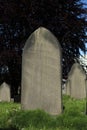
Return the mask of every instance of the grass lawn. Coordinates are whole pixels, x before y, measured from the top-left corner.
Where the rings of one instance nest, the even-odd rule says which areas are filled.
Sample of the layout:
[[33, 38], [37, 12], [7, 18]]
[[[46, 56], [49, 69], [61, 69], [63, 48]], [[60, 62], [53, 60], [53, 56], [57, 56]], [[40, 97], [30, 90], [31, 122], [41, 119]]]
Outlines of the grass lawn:
[[26, 111], [21, 110], [20, 104], [12, 103], [0, 102], [0, 128], [3, 128], [3, 130], [6, 128], [12, 128], [12, 129], [13, 130], [13, 128], [16, 128], [19, 130], [87, 130], [87, 115], [85, 115], [85, 99], [83, 100], [76, 100], [67, 96], [63, 96], [63, 104], [65, 109], [64, 110], [62, 114], [58, 116], [52, 116], [42, 110]]

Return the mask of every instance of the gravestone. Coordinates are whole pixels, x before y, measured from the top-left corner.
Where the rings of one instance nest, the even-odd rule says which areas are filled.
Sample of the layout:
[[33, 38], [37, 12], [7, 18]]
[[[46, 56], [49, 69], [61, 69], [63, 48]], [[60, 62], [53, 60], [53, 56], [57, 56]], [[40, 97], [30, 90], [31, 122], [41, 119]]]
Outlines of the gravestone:
[[62, 81], [62, 94], [66, 94], [66, 80], [64, 78]]
[[68, 79], [67, 78], [66, 85], [66, 94], [70, 96], [71, 92], [70, 80]]
[[0, 101], [3, 101], [10, 102], [11, 97], [10, 92], [10, 87], [7, 83], [3, 82], [5, 83], [1, 84], [0, 89]]
[[35, 32], [31, 34], [26, 43], [24, 48], [22, 60], [22, 82], [21, 99], [22, 109], [34, 110], [35, 109], [42, 109], [49, 113], [54, 115], [59, 114], [62, 112], [61, 93], [62, 93], [61, 86], [61, 78], [62, 80], [61, 73], [61, 48], [58, 41], [57, 40], [53, 34], [48, 30], [42, 27], [41, 27], [35, 31]]
[[86, 97], [86, 75], [84, 71], [80, 65], [81, 64], [76, 63], [74, 64], [73, 65], [69, 74], [68, 77], [67, 86], [66, 84], [67, 88], [67, 95], [69, 95], [74, 98], [78, 99], [82, 99]]

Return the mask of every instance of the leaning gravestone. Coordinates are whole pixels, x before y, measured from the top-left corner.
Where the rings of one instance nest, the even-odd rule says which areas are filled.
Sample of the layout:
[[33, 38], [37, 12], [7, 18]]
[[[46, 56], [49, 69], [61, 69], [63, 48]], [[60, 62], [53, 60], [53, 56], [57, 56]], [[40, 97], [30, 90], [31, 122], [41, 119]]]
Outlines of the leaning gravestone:
[[0, 87], [0, 101], [3, 101], [10, 102], [11, 97], [10, 90], [10, 86], [6, 83], [4, 82]]
[[59, 43], [53, 34], [48, 30], [42, 27], [41, 27], [35, 31], [35, 32], [31, 34], [26, 43], [24, 49], [23, 53], [22, 66], [22, 94], [21, 99], [22, 109], [26, 109], [30, 110], [37, 109], [42, 109], [49, 113], [54, 115], [59, 114], [60, 114], [62, 110], [61, 99], [61, 58], [61, 49]]
[[81, 64], [75, 63], [72, 67], [70, 73], [69, 72], [68, 79], [66, 87], [67, 85], [67, 95], [69, 95], [74, 98], [79, 99], [85, 98], [86, 96], [86, 75], [81, 66], [79, 65]]

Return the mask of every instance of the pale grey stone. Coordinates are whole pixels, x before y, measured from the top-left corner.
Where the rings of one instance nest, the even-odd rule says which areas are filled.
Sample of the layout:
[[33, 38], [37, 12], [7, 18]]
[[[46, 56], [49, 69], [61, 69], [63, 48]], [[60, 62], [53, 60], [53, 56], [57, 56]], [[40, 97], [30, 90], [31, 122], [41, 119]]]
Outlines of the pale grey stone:
[[1, 84], [0, 89], [0, 101], [3, 101], [10, 102], [11, 96], [10, 91], [10, 87], [7, 83], [3, 82], [5, 83]]
[[56, 115], [61, 113], [62, 111], [61, 90], [61, 82], [62, 76], [61, 78], [62, 73], [61, 66], [61, 48], [58, 41], [54, 35], [48, 30], [42, 27], [41, 27], [38, 29], [33, 33], [30, 36], [25, 44], [22, 60], [22, 94], [21, 99], [22, 109], [34, 110], [35, 109], [42, 109], [51, 114]]
[[10, 98], [12, 99], [9, 101], [14, 102], [14, 98]]
[[67, 86], [66, 84], [67, 88], [67, 95], [69, 95], [74, 98], [78, 99], [82, 99], [86, 97], [86, 75], [84, 71], [80, 65], [81, 64], [75, 63], [72, 67], [68, 77]]
[[65, 96], [66, 92], [66, 80], [64, 78], [62, 81], [62, 94], [64, 94]]
[[71, 94], [71, 90], [70, 81], [71, 80], [67, 79], [66, 84], [66, 94], [70, 96]]
[[19, 96], [21, 93], [21, 87], [19, 85], [18, 90], [17, 94], [18, 93]]

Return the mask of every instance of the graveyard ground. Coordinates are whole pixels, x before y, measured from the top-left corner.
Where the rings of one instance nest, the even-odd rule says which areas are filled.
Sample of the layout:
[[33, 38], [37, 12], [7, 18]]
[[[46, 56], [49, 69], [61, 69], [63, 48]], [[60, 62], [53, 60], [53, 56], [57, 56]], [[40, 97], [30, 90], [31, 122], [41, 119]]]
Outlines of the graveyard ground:
[[29, 111], [25, 111], [21, 110], [20, 104], [14, 103], [12, 103], [0, 102], [0, 129], [4, 130], [8, 128], [10, 130], [10, 127], [13, 130], [87, 130], [87, 115], [85, 114], [86, 108], [86, 103], [85, 99], [83, 100], [76, 100], [67, 96], [63, 96], [63, 100], [64, 108], [63, 114], [62, 114], [58, 116], [52, 116], [48, 114], [41, 110]]

